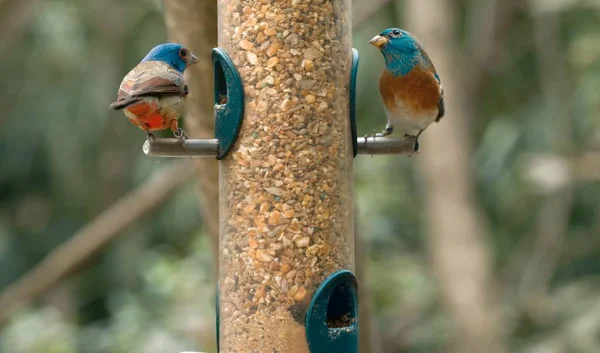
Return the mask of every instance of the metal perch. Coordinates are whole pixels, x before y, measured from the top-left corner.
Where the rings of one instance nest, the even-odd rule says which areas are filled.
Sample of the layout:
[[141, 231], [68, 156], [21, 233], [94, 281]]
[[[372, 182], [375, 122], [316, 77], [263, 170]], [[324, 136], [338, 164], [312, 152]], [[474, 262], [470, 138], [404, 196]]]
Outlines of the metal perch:
[[397, 154], [404, 155], [411, 155], [416, 153], [414, 150], [416, 139], [413, 137], [394, 138], [388, 137], [371, 137], [367, 138], [363, 137], [357, 137], [358, 147], [358, 154], [373, 155]]
[[172, 138], [156, 138], [151, 140], [147, 140], [143, 145], [143, 151], [147, 156], [156, 157], [216, 157], [218, 153], [219, 144], [217, 139], [187, 139], [182, 142], [180, 140]]
[[[156, 139], [146, 141], [143, 145], [143, 151], [147, 156], [156, 157], [217, 157], [219, 144], [217, 139], [186, 139], [183, 143], [179, 140], [172, 138], [154, 138]], [[415, 154], [414, 149], [415, 142], [414, 138], [405, 137], [403, 138], [378, 137], [368, 137], [370, 138], [357, 137], [358, 149], [358, 154], [369, 155], [376, 155], [395, 154], [410, 155]]]

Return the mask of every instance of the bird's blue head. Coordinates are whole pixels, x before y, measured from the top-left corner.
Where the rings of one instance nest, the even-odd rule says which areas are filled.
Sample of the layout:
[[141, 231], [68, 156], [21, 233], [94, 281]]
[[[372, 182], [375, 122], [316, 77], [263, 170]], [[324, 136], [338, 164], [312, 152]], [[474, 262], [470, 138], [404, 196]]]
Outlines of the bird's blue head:
[[428, 58], [423, 54], [422, 49], [416, 38], [410, 33], [404, 30], [396, 28], [390, 28], [385, 30], [370, 40], [369, 43], [380, 49], [385, 59], [387, 69], [394, 75], [399, 76], [403, 76], [409, 73], [417, 64], [421, 64], [427, 67], [430, 65]]
[[198, 62], [198, 58], [187, 49], [186, 47], [179, 44], [171, 43], [159, 44], [151, 50], [141, 62], [150, 61], [161, 61], [166, 63], [181, 73], [189, 66]]

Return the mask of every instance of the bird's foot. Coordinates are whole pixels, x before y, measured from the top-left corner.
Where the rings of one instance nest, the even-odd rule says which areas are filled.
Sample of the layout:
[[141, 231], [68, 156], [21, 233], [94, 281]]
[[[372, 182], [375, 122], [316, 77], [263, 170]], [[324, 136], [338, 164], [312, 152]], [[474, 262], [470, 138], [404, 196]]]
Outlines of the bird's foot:
[[375, 130], [374, 129], [371, 133], [364, 135], [365, 144], [367, 142], [368, 138], [373, 138], [377, 136], [377, 134]]
[[156, 136], [152, 133], [148, 131], [146, 131], [147, 139], [148, 141], [152, 141], [156, 139]]
[[[417, 152], [419, 148], [418, 138], [416, 135], [404, 134], [404, 139], [407, 140], [414, 140], [413, 151], [413, 152]], [[413, 155], [409, 155], [409, 157], [411, 156]]]
[[182, 144], [188, 137], [186, 133], [183, 129], [179, 128], [173, 132], [174, 137], [178, 139]]
[[379, 133], [375, 134], [375, 137], [383, 137], [391, 135], [394, 131], [394, 126], [388, 123], [383, 131]]
[[406, 138], [414, 139], [414, 149], [413, 147], [414, 152], [418, 152], [420, 147], [419, 141], [418, 140], [420, 136], [424, 130], [420, 130], [416, 135], [412, 135], [406, 134], [403, 136]]

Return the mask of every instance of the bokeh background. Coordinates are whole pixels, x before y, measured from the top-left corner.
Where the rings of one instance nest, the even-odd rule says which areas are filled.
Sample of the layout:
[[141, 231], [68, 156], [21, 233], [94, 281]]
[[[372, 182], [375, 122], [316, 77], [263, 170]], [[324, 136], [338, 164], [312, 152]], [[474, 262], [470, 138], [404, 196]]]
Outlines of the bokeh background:
[[[357, 270], [361, 286], [361, 352], [377, 353], [464, 352], [574, 353], [600, 352], [600, 0], [354, 0], [353, 43], [361, 54], [358, 84], [359, 135], [383, 128], [385, 121], [377, 87], [384, 59], [367, 41], [386, 27], [399, 26], [416, 34], [436, 64], [445, 88], [447, 116], [424, 133], [418, 156], [360, 156], [355, 159]], [[215, 162], [147, 158], [140, 149], [146, 136], [109, 108], [121, 79], [154, 45], [172, 39], [188, 46], [204, 61], [187, 74], [193, 96], [184, 125], [192, 136], [211, 137], [212, 88], [209, 50], [216, 45], [216, 4], [211, 0], [0, 0], [0, 276], [0, 353], [161, 353], [188, 350], [215, 352], [214, 307], [217, 186]]]

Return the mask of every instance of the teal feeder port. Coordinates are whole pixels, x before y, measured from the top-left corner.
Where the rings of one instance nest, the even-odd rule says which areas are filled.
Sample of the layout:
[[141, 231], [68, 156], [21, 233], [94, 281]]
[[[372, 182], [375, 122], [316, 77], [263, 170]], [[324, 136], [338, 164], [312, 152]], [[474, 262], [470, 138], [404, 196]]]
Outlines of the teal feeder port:
[[220, 312], [219, 299], [219, 286], [217, 283], [216, 297], [215, 295], [216, 323], [216, 334], [217, 352], [221, 351], [220, 350], [219, 348], [220, 336], [219, 329], [220, 331], [219, 312]]
[[[244, 99], [242, 81], [233, 63], [225, 51], [219, 48], [215, 48], [212, 52], [212, 58], [214, 74], [214, 78], [215, 130], [215, 136], [219, 143], [219, 150], [217, 158], [221, 159], [228, 153], [236, 139], [241, 125], [244, 113]], [[353, 156], [357, 157], [358, 151], [356, 113], [356, 83], [358, 71], [359, 59], [359, 51], [352, 47], [351, 75], [350, 80], [350, 104], [349, 113], [353, 152]]]
[[241, 79], [232, 61], [225, 51], [219, 48], [215, 48], [212, 52], [212, 59], [214, 75], [215, 133], [215, 137], [218, 141], [219, 145], [217, 159], [222, 159], [231, 149], [236, 140], [241, 126], [244, 113], [244, 94]]
[[[306, 334], [309, 347], [311, 353], [358, 353], [358, 332], [359, 328], [358, 311], [358, 288], [355, 276], [349, 270], [342, 270], [333, 274], [324, 281], [314, 293], [306, 317]], [[219, 286], [217, 286], [215, 305], [216, 309], [216, 326], [217, 346], [218, 352], [220, 339], [219, 328]]]
[[356, 157], [358, 153], [358, 147], [356, 113], [356, 84], [358, 71], [359, 59], [359, 54], [358, 49], [352, 48], [352, 64], [351, 68], [350, 89], [350, 121], [351, 131], [353, 150], [353, 156]]
[[306, 334], [311, 353], [358, 353], [358, 293], [357, 282], [354, 275], [349, 271], [343, 270], [335, 273], [328, 277], [315, 292], [307, 313], [306, 324]]
[[[333, 274], [324, 281], [314, 293], [306, 317], [306, 334], [309, 347], [311, 353], [358, 353], [358, 332], [359, 328], [358, 313], [358, 290], [356, 278], [350, 271], [342, 270]], [[219, 284], [217, 287], [215, 304], [216, 310], [216, 326], [217, 346], [218, 352], [220, 339], [219, 328]]]

